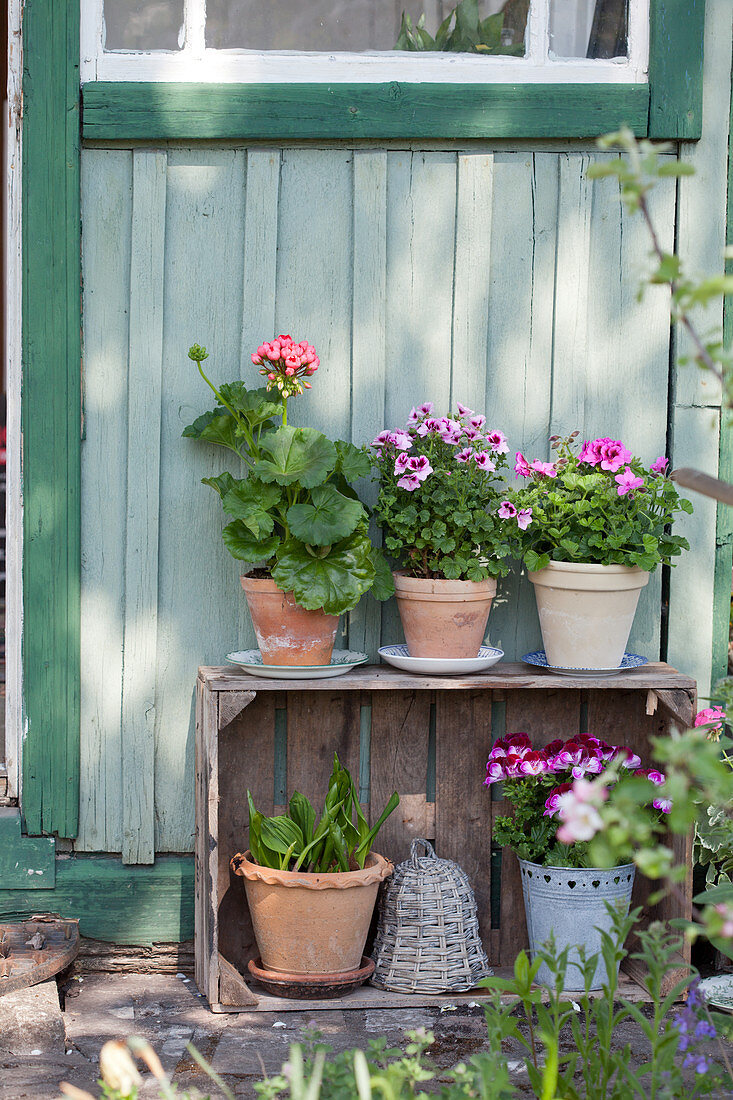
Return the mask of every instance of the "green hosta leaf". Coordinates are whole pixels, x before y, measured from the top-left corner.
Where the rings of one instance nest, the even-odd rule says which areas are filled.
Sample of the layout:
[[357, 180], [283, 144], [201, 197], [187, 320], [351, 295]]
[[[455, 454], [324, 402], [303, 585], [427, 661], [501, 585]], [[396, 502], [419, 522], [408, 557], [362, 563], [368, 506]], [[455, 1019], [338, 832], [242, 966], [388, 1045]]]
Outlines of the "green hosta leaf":
[[336, 544], [323, 556], [316, 556], [302, 543], [293, 538], [279, 550], [277, 563], [272, 571], [272, 578], [283, 591], [292, 591], [298, 604], [309, 610], [323, 609], [326, 613], [337, 615], [352, 609], [374, 581], [375, 569], [371, 557], [371, 546], [368, 537], [358, 528], [352, 535]]
[[234, 558], [249, 562], [265, 561], [272, 557], [280, 544], [280, 539], [275, 535], [261, 539], [256, 538], [242, 520], [235, 520], [224, 528], [222, 535], [225, 545]]
[[348, 498], [331, 485], [321, 485], [312, 489], [309, 502], [294, 505], [288, 510], [286, 518], [292, 532], [297, 538], [310, 545], [321, 546], [331, 545], [351, 534], [361, 520], [366, 518], [364, 508], [358, 500]]
[[252, 479], [233, 482], [233, 484], [222, 498], [222, 505], [225, 513], [242, 522], [255, 539], [261, 539], [272, 533], [274, 526], [274, 517], [269, 513], [280, 501], [282, 494], [279, 487]]
[[298, 483], [305, 488], [312, 488], [322, 483], [335, 466], [337, 457], [336, 448], [323, 434], [312, 428], [295, 428], [291, 426], [284, 426], [265, 435], [260, 442], [261, 450], [267, 455], [254, 466], [254, 474], [264, 482], [286, 485]]
[[272, 850], [282, 855], [288, 853], [295, 844], [295, 851], [299, 852], [305, 845], [304, 838], [298, 825], [287, 816], [277, 816], [270, 818], [263, 818], [261, 825], [261, 837], [264, 844]]
[[236, 479], [229, 473], [225, 471], [221, 474], [217, 476], [202, 479], [202, 483], [208, 485], [217, 491], [218, 494], [223, 498], [226, 493], [231, 489], [233, 485], [237, 484]]
[[183, 429], [182, 436], [202, 440], [226, 447], [238, 453], [237, 449], [236, 420], [224, 408], [218, 408], [201, 415], [190, 425]]
[[232, 409], [241, 414], [253, 425], [261, 424], [270, 419], [282, 415], [282, 404], [272, 400], [266, 388], [259, 388], [255, 390], [248, 390], [243, 382], [237, 381], [220, 386], [219, 391], [222, 397]]
[[371, 470], [371, 459], [363, 450], [348, 442], [337, 440], [335, 444], [338, 460], [336, 469], [342, 473], [347, 482], [352, 482], [362, 478], [369, 477]]
[[289, 808], [289, 815], [299, 828], [302, 834], [305, 843], [309, 844], [313, 838], [316, 818], [316, 813], [310, 801], [301, 792], [295, 791], [290, 799]]

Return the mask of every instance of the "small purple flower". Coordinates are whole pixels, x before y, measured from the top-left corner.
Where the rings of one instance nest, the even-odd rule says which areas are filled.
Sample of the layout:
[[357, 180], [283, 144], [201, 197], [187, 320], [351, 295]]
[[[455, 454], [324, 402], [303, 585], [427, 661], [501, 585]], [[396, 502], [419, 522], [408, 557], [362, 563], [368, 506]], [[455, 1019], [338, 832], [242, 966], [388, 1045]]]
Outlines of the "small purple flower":
[[456, 454], [455, 458], [457, 462], [464, 464], [468, 463], [472, 459], [473, 452], [470, 448], [466, 447]]
[[705, 1038], [714, 1039], [717, 1035], [716, 1027], [707, 1019], [700, 1019], [696, 1025], [694, 1033], [695, 1039], [701, 1039]]
[[481, 451], [474, 454], [473, 458], [476, 466], [480, 469], [487, 472], [495, 472], [496, 466], [488, 452], [484, 451]]
[[501, 518], [504, 519], [514, 518], [517, 514], [517, 510], [514, 504], [507, 500], [501, 502], [497, 515]]
[[521, 510], [517, 514], [517, 521], [518, 527], [522, 530], [526, 530], [528, 526], [532, 523], [532, 508], [526, 508]]

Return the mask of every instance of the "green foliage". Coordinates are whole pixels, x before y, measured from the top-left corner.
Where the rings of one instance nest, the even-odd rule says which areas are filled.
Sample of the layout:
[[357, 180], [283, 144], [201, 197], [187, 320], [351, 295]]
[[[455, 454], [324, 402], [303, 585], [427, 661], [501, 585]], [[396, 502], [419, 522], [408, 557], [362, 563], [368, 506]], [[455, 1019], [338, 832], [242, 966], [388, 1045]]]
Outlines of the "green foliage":
[[[704, 308], [724, 297], [733, 294], [733, 274], [722, 272], [707, 277], [694, 279], [686, 274], [679, 256], [662, 248], [649, 212], [648, 195], [661, 179], [694, 175], [693, 165], [661, 156], [675, 151], [671, 144], [655, 144], [646, 140], [637, 141], [629, 129], [625, 127], [619, 131], [600, 138], [598, 144], [603, 150], [617, 150], [626, 155], [591, 165], [588, 171], [589, 178], [614, 177], [619, 181], [621, 200], [631, 213], [640, 212], [646, 223], [651, 237], [655, 268], [647, 282], [670, 285], [672, 316], [685, 330], [692, 349], [691, 355], [679, 358], [680, 365], [693, 361], [702, 369], [712, 372], [720, 380], [726, 405], [733, 408], [733, 349], [725, 344], [719, 329], [706, 336], [701, 334], [691, 315], [699, 307]], [[643, 285], [638, 296], [643, 296]]]
[[504, 33], [504, 11], [498, 12], [483, 19], [480, 17], [478, 0], [461, 0], [440, 25], [434, 38], [425, 30], [426, 16], [423, 12], [415, 25], [409, 13], [403, 11], [400, 30], [395, 49], [407, 51], [430, 51], [476, 53], [487, 55], [506, 55], [523, 56], [525, 51], [524, 42], [512, 43], [513, 32]]
[[514, 552], [523, 558], [529, 571], [545, 568], [549, 560], [635, 566], [651, 573], [660, 563], [667, 564], [689, 546], [685, 538], [670, 533], [670, 526], [677, 512], [692, 512], [692, 503], [679, 497], [674, 485], [667, 475], [650, 471], [638, 459], [631, 457], [622, 465], [642, 481], [641, 487], [620, 496], [615, 472], [590, 465], [574, 452], [576, 432], [565, 440], [552, 437], [552, 446], [557, 452], [554, 477], [532, 472], [524, 485], [517, 489], [512, 499], [518, 509], [531, 509], [532, 521], [524, 532], [516, 527], [511, 541]]
[[563, 844], [556, 839], [558, 824], [557, 817], [543, 816], [546, 801], [552, 790], [557, 787], [562, 777], [549, 775], [526, 778], [505, 780], [502, 786], [503, 796], [513, 807], [513, 816], [497, 816], [494, 822], [493, 839], [496, 844], [509, 847], [522, 859], [545, 866], [564, 867], [588, 867], [588, 843]]
[[266, 818], [256, 810], [251, 795], [248, 790], [250, 851], [254, 861], [260, 865], [285, 870], [298, 870], [322, 873], [345, 871], [363, 867], [381, 826], [398, 805], [399, 799], [396, 793], [392, 795], [377, 821], [370, 827], [363, 814], [353, 779], [336, 755], [321, 818], [317, 821], [315, 809], [307, 798], [297, 791], [291, 797], [287, 814]]
[[[441, 422], [426, 414], [416, 415], [404, 431], [391, 434], [402, 442], [400, 447], [389, 441], [373, 445], [373, 463], [379, 478], [379, 493], [374, 514], [383, 530], [385, 550], [409, 576], [480, 581], [492, 576], [506, 575], [509, 570], [509, 535], [516, 522], [502, 519], [497, 513], [501, 499], [508, 493], [500, 472], [506, 465], [505, 451], [492, 449], [484, 431], [472, 441], [464, 433], [469, 422], [467, 412], [462, 416], [457, 414], [452, 442], [436, 429], [420, 434], [425, 425]], [[400, 486], [403, 471], [396, 471], [396, 461], [426, 459], [431, 472], [413, 490]], [[488, 468], [484, 469], [472, 458], [461, 462], [457, 456], [468, 452], [490, 456]]]
[[[695, 861], [706, 869], [706, 882], [708, 886], [733, 883], [733, 792], [726, 802], [700, 807], [700, 813], [695, 824]], [[733, 714], [733, 678], [727, 676], [716, 684], [712, 694], [713, 701], [722, 706], [726, 714]], [[718, 742], [721, 758], [733, 772], [733, 757], [730, 751], [730, 733], [726, 726], [725, 731]]]
[[223, 446], [236, 455], [244, 467], [244, 477], [236, 478], [228, 471], [202, 480], [220, 495], [224, 512], [231, 520], [221, 533], [225, 545], [234, 558], [253, 566], [261, 563], [283, 590], [290, 592], [301, 606], [335, 615], [351, 610], [370, 588], [378, 599], [386, 599], [394, 592], [389, 571], [380, 550], [372, 546], [367, 534], [368, 512], [349, 485], [369, 472], [369, 461], [362, 451], [344, 440], [334, 443], [313, 428], [286, 425], [286, 397], [275, 400], [265, 387], [249, 391], [241, 380], [215, 387], [204, 373], [200, 363], [207, 358], [206, 349], [193, 345], [188, 354], [217, 398], [217, 407], [199, 417], [183, 431], [183, 436]]

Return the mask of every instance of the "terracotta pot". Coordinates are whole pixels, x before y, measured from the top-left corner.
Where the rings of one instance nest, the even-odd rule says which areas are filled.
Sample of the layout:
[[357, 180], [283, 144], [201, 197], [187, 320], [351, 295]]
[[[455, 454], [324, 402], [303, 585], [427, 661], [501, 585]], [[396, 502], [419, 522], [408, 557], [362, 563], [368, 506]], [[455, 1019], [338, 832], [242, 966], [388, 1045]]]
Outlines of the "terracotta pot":
[[292, 593], [284, 593], [271, 578], [259, 579], [244, 575], [239, 577], [246, 596], [263, 663], [278, 665], [306, 665], [329, 664], [339, 623], [339, 616], [329, 615], [321, 610], [309, 611], [296, 604]]
[[397, 603], [410, 656], [417, 657], [476, 658], [483, 642], [490, 610], [496, 591], [496, 581], [492, 578], [479, 582], [456, 580], [411, 578], [400, 572], [394, 572], [394, 578]]
[[649, 573], [635, 567], [551, 561], [546, 568], [528, 575], [534, 586], [544, 646], [549, 664], [564, 667], [594, 669], [615, 668], [619, 666], [624, 655], [641, 590], [649, 581]]
[[380, 883], [392, 873], [393, 865], [379, 854], [369, 853], [364, 870], [324, 874], [284, 871], [263, 867], [252, 862], [250, 851], [237, 855], [230, 862], [234, 872], [243, 877], [255, 936], [264, 968], [279, 973], [297, 975], [341, 974], [359, 969]]

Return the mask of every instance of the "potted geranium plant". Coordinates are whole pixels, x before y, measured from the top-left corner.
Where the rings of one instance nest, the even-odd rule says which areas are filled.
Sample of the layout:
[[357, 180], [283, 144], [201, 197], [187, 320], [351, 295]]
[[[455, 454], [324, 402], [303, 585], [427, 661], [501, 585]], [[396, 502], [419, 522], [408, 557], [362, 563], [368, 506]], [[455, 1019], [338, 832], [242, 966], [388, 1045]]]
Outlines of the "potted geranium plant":
[[207, 356], [206, 349], [194, 344], [188, 354], [215, 395], [218, 405], [185, 428], [182, 435], [222, 446], [233, 452], [243, 465], [242, 477], [226, 472], [202, 480], [219, 494], [225, 514], [231, 518], [221, 535], [229, 552], [249, 568], [241, 578], [264, 663], [286, 665], [329, 664], [340, 615], [354, 608], [368, 590], [382, 600], [393, 592], [389, 571], [379, 550], [372, 546], [368, 534], [368, 514], [350, 485], [370, 472], [369, 460], [362, 451], [347, 441], [332, 441], [312, 427], [296, 428], [287, 424], [288, 398], [302, 393], [320, 363], [312, 346], [283, 335], [259, 347], [251, 357], [266, 380], [266, 387], [250, 390], [239, 380], [216, 387], [201, 367]]
[[[525, 732], [497, 739], [488, 758], [485, 785], [502, 782], [503, 797], [514, 807], [513, 816], [500, 816], [494, 821], [494, 841], [511, 849], [519, 857], [530, 949], [534, 953], [553, 935], [558, 952], [571, 947], [565, 989], [583, 989], [584, 981], [578, 947], [584, 947], [586, 956], [598, 955], [598, 963], [591, 987], [600, 987], [605, 975], [605, 964], [601, 954], [601, 930], [610, 931], [612, 922], [605, 903], [614, 902], [628, 912], [635, 873], [631, 848], [621, 854], [627, 861], [608, 869], [590, 865], [589, 844], [602, 824], [599, 811], [611, 787], [634, 781], [648, 787], [648, 800], [662, 817], [672, 806], [662, 789], [666, 777], [659, 771], [642, 769], [640, 757], [625, 746], [615, 746], [584, 733], [565, 741], [557, 740], [536, 750]], [[540, 983], [551, 980], [545, 963], [537, 973]]]
[[502, 508], [501, 469], [506, 466], [507, 439], [499, 429], [488, 429], [485, 417], [458, 403], [456, 415], [436, 417], [432, 402], [413, 408], [404, 429], [382, 431], [370, 445], [380, 487], [374, 514], [384, 533], [384, 547], [398, 563], [393, 582], [410, 657], [476, 658], [483, 640], [491, 605], [496, 592], [496, 577], [509, 572], [509, 524]]
[[298, 791], [292, 795], [287, 814], [266, 818], [256, 810], [249, 792], [249, 850], [232, 858], [231, 868], [245, 880], [245, 889], [261, 961], [249, 967], [255, 975], [265, 972], [289, 976], [295, 983], [312, 975], [350, 975], [363, 969], [362, 956], [380, 883], [392, 873], [393, 865], [371, 847], [383, 823], [400, 803], [395, 792], [371, 828], [363, 815], [352, 777], [336, 756], [320, 820], [311, 802]]
[[642, 587], [648, 583], [650, 573], [689, 547], [684, 538], [669, 531], [676, 512], [692, 512], [692, 503], [679, 497], [669, 474], [669, 460], [662, 455], [648, 468], [619, 441], [606, 438], [587, 440], [577, 449], [577, 431], [568, 438], [551, 437], [551, 446], [557, 453], [554, 462], [529, 461], [518, 451], [514, 470], [524, 483], [506, 504], [529, 518], [527, 524], [515, 530], [514, 549], [526, 564], [535, 592], [547, 661], [550, 666], [591, 669], [618, 668], [622, 661]]

